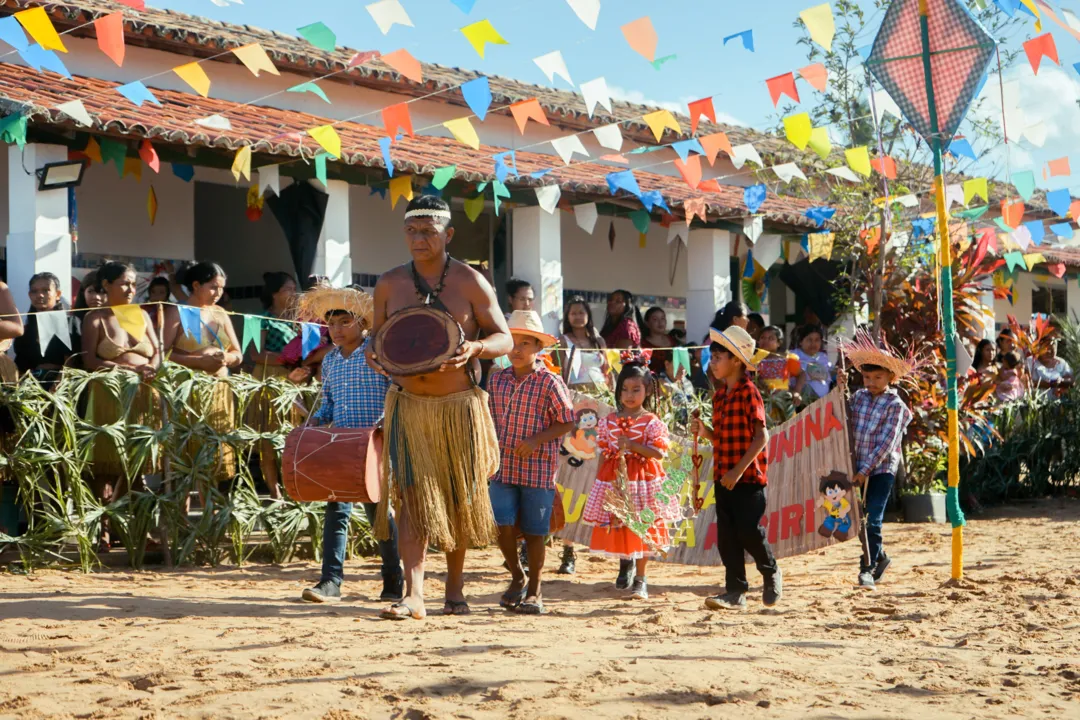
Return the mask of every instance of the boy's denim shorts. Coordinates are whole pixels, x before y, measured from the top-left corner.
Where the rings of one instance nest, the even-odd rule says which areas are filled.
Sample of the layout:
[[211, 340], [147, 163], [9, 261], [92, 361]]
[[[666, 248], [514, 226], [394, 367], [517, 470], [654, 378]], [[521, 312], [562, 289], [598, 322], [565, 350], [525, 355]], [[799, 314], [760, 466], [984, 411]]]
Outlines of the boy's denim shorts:
[[500, 526], [512, 526], [517, 524], [525, 535], [546, 536], [549, 532], [555, 494], [555, 489], [534, 488], [497, 482], [489, 482], [489, 494], [496, 523]]

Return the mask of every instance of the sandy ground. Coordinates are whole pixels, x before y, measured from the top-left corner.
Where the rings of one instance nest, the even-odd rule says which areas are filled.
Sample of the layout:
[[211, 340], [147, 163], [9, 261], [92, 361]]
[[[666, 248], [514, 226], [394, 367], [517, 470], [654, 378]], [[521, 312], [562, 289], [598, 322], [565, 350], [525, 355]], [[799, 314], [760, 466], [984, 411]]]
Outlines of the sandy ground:
[[[746, 613], [715, 613], [702, 607], [721, 577], [720, 570], [656, 565], [649, 573], [653, 598], [645, 603], [627, 601], [612, 585], [616, 564], [596, 558], [579, 560], [579, 574], [568, 580], [553, 574], [545, 589], [550, 613], [542, 617], [515, 616], [496, 607], [506, 579], [495, 551], [472, 553], [469, 560], [472, 616], [395, 623], [378, 620], [376, 566], [366, 559], [347, 566], [346, 600], [338, 605], [302, 605], [298, 595], [319, 573], [313, 564], [138, 573], [46, 571], [32, 577], [0, 575], [0, 718], [259, 718], [707, 718], [919, 718], [1080, 717], [1080, 500], [1010, 506], [973, 521], [967, 529], [967, 576], [958, 585], [948, 584], [949, 532], [942, 526], [886, 524], [886, 539], [895, 561], [885, 580], [873, 593], [854, 587], [858, 548], [855, 542], [784, 562], [786, 593], [782, 606], [764, 610], [757, 585]], [[432, 562], [428, 594], [438, 600], [442, 590], [442, 559]]]

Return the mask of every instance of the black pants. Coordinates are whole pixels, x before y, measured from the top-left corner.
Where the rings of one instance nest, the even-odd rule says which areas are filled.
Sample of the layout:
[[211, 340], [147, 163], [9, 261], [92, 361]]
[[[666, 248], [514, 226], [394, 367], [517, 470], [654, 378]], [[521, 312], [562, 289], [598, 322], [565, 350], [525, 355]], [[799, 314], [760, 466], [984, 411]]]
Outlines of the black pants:
[[738, 483], [732, 491], [716, 485], [715, 494], [718, 550], [726, 571], [726, 591], [744, 593], [748, 590], [744, 553], [748, 553], [753, 558], [760, 573], [767, 579], [778, 571], [778, 566], [766, 538], [765, 529], [758, 525], [766, 509], [766, 490], [764, 486], [750, 483]]

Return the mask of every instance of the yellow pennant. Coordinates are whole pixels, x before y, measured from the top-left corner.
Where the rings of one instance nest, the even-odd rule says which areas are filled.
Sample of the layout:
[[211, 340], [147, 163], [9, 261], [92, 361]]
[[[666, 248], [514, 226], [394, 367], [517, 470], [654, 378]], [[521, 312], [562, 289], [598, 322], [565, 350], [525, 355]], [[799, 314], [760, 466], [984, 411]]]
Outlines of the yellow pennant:
[[1035, 18], [1034, 29], [1036, 33], [1041, 32], [1042, 26], [1041, 13], [1033, 0], [1020, 0], [1021, 4], [1023, 5], [1031, 11]]
[[250, 145], [246, 145], [237, 150], [231, 170], [237, 182], [242, 175], [245, 179], [250, 180], [252, 151]]
[[832, 148], [831, 142], [829, 138], [827, 128], [823, 127], [818, 127], [812, 129], [808, 143], [809, 147], [823, 160], [827, 159], [831, 152]]
[[834, 18], [829, 2], [806, 9], [799, 14], [806, 27], [813, 41], [822, 46], [827, 52], [831, 52], [831, 47], [835, 32], [835, 25]]
[[35, 42], [45, 50], [56, 50], [62, 52], [68, 52], [56, 31], [48, 15], [43, 7], [35, 7], [30, 9], [15, 13], [15, 17]]
[[310, 136], [317, 141], [324, 150], [336, 159], [340, 159], [342, 155], [342, 148], [341, 139], [332, 125], [326, 125], [313, 128], [307, 131]]
[[608, 363], [616, 375], [622, 371], [621, 353], [617, 350], [611, 349], [606, 352]]
[[232, 49], [233, 54], [258, 78], [260, 71], [265, 71], [278, 76], [279, 72], [261, 45], [256, 43]]
[[1028, 270], [1033, 270], [1036, 265], [1040, 263], [1045, 263], [1046, 259], [1042, 253], [1032, 253], [1030, 254], [1025, 254], [1023, 258], [1027, 266]]
[[787, 139], [799, 149], [804, 150], [810, 141], [813, 132], [812, 123], [809, 114], [806, 112], [783, 118], [783, 122]]
[[464, 207], [466, 215], [471, 222], [475, 222], [484, 209], [485, 203], [483, 195], [481, 195], [474, 198], [464, 200]]
[[146, 318], [145, 313], [140, 305], [133, 304], [112, 306], [112, 309], [120, 327], [138, 342], [140, 342], [146, 337]]
[[845, 157], [850, 168], [854, 171], [868, 178], [871, 173], [871, 168], [868, 150], [866, 146], [862, 146], [845, 150]]
[[443, 123], [444, 127], [448, 129], [458, 141], [476, 150], [480, 148], [480, 142], [477, 134], [468, 117], [464, 117]]
[[83, 153], [94, 162], [101, 164], [103, 161], [102, 159], [100, 146], [94, 137], [91, 136]]
[[496, 30], [491, 24], [489, 20], [485, 19], [462, 28], [461, 31], [477, 53], [481, 58], [485, 58], [485, 51], [487, 43], [505, 45], [509, 44]]
[[831, 259], [832, 249], [833, 251], [834, 233], [813, 233], [808, 235], [809, 255], [809, 261], [812, 262], [816, 259], [821, 258], [827, 260]]
[[122, 178], [130, 175], [134, 176], [137, 181], [141, 181], [142, 167], [142, 162], [140, 158], [132, 157], [125, 157], [122, 173]]
[[682, 132], [680, 125], [672, 113], [668, 110], [662, 110], [644, 115], [642, 118], [652, 131], [657, 142], [660, 142], [664, 134], [664, 130], [669, 128], [678, 134]]
[[204, 97], [208, 97], [210, 86], [210, 79], [198, 62], [193, 62], [173, 68], [173, 72], [176, 74], [196, 92]]
[[964, 192], [964, 204], [969, 205], [972, 199], [976, 197], [982, 197], [985, 202], [988, 202], [988, 186], [986, 178], [976, 178], [965, 181], [963, 186]]
[[391, 179], [389, 185], [390, 198], [393, 210], [398, 199], [403, 197], [408, 201], [412, 200], [414, 196], [413, 192], [412, 175], [397, 176]]
[[155, 224], [158, 207], [158, 202], [154, 188], [151, 184], [149, 191], [147, 201], [147, 209], [150, 222], [152, 226]]

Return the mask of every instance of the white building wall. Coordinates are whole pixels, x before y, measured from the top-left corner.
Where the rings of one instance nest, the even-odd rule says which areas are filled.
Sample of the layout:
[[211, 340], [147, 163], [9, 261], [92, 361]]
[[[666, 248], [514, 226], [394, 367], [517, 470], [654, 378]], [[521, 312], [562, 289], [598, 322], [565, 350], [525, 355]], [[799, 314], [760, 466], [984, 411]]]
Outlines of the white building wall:
[[[399, 200], [396, 208], [391, 210], [389, 201], [377, 195], [371, 195], [368, 186], [353, 187], [350, 197], [349, 219], [351, 230], [350, 235], [353, 273], [380, 274], [411, 259], [406, 245], [403, 230], [406, 201]], [[451, 254], [453, 249], [451, 240]]]

